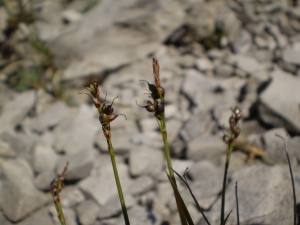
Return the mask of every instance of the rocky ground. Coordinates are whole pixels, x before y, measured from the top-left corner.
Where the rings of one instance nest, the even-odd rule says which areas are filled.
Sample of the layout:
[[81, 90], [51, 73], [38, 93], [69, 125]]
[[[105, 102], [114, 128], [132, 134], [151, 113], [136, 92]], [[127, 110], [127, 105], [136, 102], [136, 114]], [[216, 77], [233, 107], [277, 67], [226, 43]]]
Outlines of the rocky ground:
[[[242, 224], [292, 224], [293, 214], [291, 182], [282, 140], [275, 137], [275, 133], [286, 135], [295, 178], [296, 192], [300, 195], [300, 8], [285, 0], [223, 1], [125, 0], [121, 1], [103, 0], [88, 10], [85, 0], [67, 1], [31, 1], [34, 20], [12, 22], [10, 12], [18, 11], [16, 6], [9, 4], [0, 8], [0, 113], [0, 225], [12, 225], [59, 224], [49, 190], [49, 182], [60, 174], [67, 161], [69, 165], [66, 186], [61, 195], [64, 211], [68, 225], [85, 225], [124, 224], [121, 212], [108, 152], [96, 111], [87, 95], [78, 95], [95, 76], [100, 82], [101, 97], [109, 102], [118, 96], [114, 103], [115, 112], [125, 114], [128, 120], [120, 116], [112, 124], [112, 137], [131, 224], [179, 224], [175, 201], [164, 171], [165, 165], [162, 140], [155, 120], [152, 115], [136, 105], [136, 100], [141, 106], [147, 97], [144, 93], [147, 86], [143, 79], [153, 83], [151, 58], [154, 54], [160, 62], [162, 83], [166, 93], [166, 105], [168, 136], [172, 152], [174, 169], [182, 174], [187, 166], [191, 188], [212, 224], [218, 224], [220, 212], [220, 196], [226, 147], [222, 140], [223, 130], [227, 130], [230, 109], [238, 103], [243, 112], [242, 134], [248, 143], [263, 150], [274, 165], [267, 165], [263, 160], [250, 158], [243, 151], [235, 151], [232, 156], [230, 168], [230, 182], [227, 189], [226, 212], [233, 210], [228, 224], [236, 224], [235, 199], [235, 182], [238, 182], [240, 217]], [[206, 224], [184, 186], [179, 183], [182, 194], [195, 222], [200, 225]], [[27, 81], [28, 67], [30, 72], [45, 80], [43, 89]], [[25, 88], [15, 81], [17, 78], [29, 86]], [[16, 87], [23, 88], [22, 92], [16, 92]]]

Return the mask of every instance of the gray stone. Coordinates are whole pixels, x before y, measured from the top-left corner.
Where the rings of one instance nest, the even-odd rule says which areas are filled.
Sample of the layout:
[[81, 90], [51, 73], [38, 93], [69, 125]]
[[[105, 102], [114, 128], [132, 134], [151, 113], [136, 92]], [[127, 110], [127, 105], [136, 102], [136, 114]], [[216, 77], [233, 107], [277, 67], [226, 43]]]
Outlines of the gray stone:
[[91, 225], [96, 221], [99, 211], [100, 208], [99, 207], [93, 200], [88, 200], [81, 202], [76, 208], [77, 216], [78, 214], [78, 219], [81, 224], [87, 225]]
[[269, 4], [264, 5], [263, 7], [263, 11], [266, 13], [273, 13], [277, 11], [280, 11], [286, 8], [287, 8], [288, 5], [287, 2], [283, 1], [275, 1], [277, 2], [272, 2]]
[[44, 132], [47, 128], [52, 127], [53, 127], [59, 123], [69, 114], [69, 110], [65, 103], [60, 101], [58, 101], [46, 109], [37, 117], [32, 120], [28, 125], [32, 130], [39, 132]]
[[0, 157], [3, 158], [13, 158], [17, 155], [16, 154], [15, 152], [7, 142], [4, 142], [0, 140]]
[[91, 170], [93, 166], [93, 162], [94, 156], [93, 152], [90, 150], [85, 150], [87, 151], [82, 151], [72, 154], [70, 154], [60, 158], [57, 163], [56, 170], [56, 175], [60, 175], [66, 165], [67, 161], [69, 163], [68, 168], [67, 174], [69, 180], [79, 180], [89, 176]]
[[133, 195], [139, 195], [149, 191], [153, 189], [155, 186], [154, 179], [149, 176], [142, 176], [133, 180], [133, 181], [130, 187], [128, 189], [130, 194], [131, 193]]
[[[133, 225], [141, 225], [139, 224], [148, 225], [158, 225], [162, 223], [162, 219], [160, 215], [156, 213], [154, 213], [148, 210], [148, 209], [137, 205], [137, 206], [132, 207], [128, 212], [128, 215], [130, 219], [130, 224]], [[120, 215], [120, 216], [116, 222], [115, 225], [120, 225], [124, 224], [124, 220], [123, 215]]]
[[25, 159], [29, 162], [31, 162], [32, 156], [32, 152], [36, 143], [38, 137], [35, 135], [29, 132], [30, 133], [17, 133], [13, 131], [6, 131], [1, 135], [1, 139], [10, 145], [11, 147], [15, 152], [17, 157], [19, 157]]
[[21, 94], [17, 95], [14, 99], [5, 104], [5, 105], [2, 110], [2, 112], [0, 118], [0, 122], [1, 126], [0, 129], [0, 133], [4, 131], [5, 130], [13, 128], [20, 123], [32, 108], [34, 106], [35, 96], [34, 91], [26, 91]]
[[254, 58], [243, 55], [238, 55], [240, 56], [236, 58], [236, 63], [237, 67], [241, 69], [247, 73], [254, 73], [263, 70], [263, 68], [261, 64], [255, 59]]
[[269, 23], [266, 27], [266, 31], [270, 33], [273, 36], [277, 43], [277, 46], [282, 49], [288, 44], [287, 38], [283, 35], [280, 32], [279, 28], [277, 26], [270, 24]]
[[50, 186], [49, 181], [54, 180], [52, 179], [56, 177], [56, 175], [53, 170], [45, 170], [41, 172], [34, 178], [34, 184], [37, 189], [44, 191], [48, 191], [50, 190]]
[[225, 153], [226, 149], [226, 145], [223, 142], [221, 137], [215, 136], [202, 136], [197, 138], [196, 138], [188, 143], [187, 150], [187, 158], [194, 161], [197, 161], [205, 159], [211, 160], [217, 157], [221, 154]]
[[155, 149], [144, 146], [142, 146], [138, 149], [131, 149], [129, 155], [130, 170], [130, 174], [133, 176], [146, 175], [150, 175], [154, 176], [160, 173], [162, 173], [164, 158], [163, 152], [160, 150]]
[[176, 159], [172, 159], [172, 167], [178, 174], [182, 176], [186, 170], [187, 168], [191, 168], [194, 164], [194, 161], [192, 160], [184, 160]]
[[54, 225], [54, 224], [49, 214], [48, 209], [44, 207], [44, 208], [41, 209], [37, 211], [32, 215], [31, 215], [27, 218], [19, 223], [17, 224], [20, 225], [36, 225], [40, 224], [49, 225]]
[[[69, 208], [63, 208], [64, 217], [65, 217], [66, 224], [71, 225], [77, 225], [76, 215], [74, 210]], [[52, 204], [52, 206], [48, 208], [48, 214], [51, 214], [52, 218], [52, 219], [56, 225], [61, 224], [61, 223], [58, 218], [56, 210], [54, 206], [54, 204]]]
[[218, 66], [216, 66], [215, 71], [216, 75], [218, 75], [222, 77], [228, 77], [233, 75], [233, 72], [234, 70], [232, 66], [227, 64], [221, 64]]
[[70, 208], [75, 206], [79, 204], [85, 200], [85, 197], [83, 192], [76, 187], [72, 186], [69, 188], [65, 188], [63, 192], [61, 192], [61, 202], [63, 207]]
[[81, 17], [82, 19], [82, 14], [76, 11], [68, 9], [63, 12], [62, 13], [62, 18], [64, 22], [69, 24], [70, 23], [74, 23], [80, 21]]
[[264, 49], [268, 48], [268, 43], [263, 37], [256, 35], [254, 39], [255, 43], [259, 48]]
[[[235, 172], [231, 177], [232, 181], [227, 187], [225, 211], [225, 214], [232, 210], [233, 210], [232, 215], [236, 215], [235, 183], [237, 180], [238, 184], [239, 210], [240, 223], [246, 223], [249, 221], [254, 221], [259, 224], [264, 224], [269, 223], [274, 224], [292, 224], [293, 216], [292, 203], [293, 205], [291, 188], [286, 188], [291, 186], [290, 176], [286, 166], [278, 166], [271, 167], [261, 164], [259, 165], [254, 165]], [[213, 207], [208, 219], [209, 219], [211, 223], [218, 224], [219, 222], [221, 199], [219, 199]], [[230, 216], [227, 222], [232, 224], [236, 223], [236, 216]], [[299, 187], [299, 183], [297, 180], [296, 185], [296, 191]], [[275, 223], [273, 216], [277, 219]]]
[[[289, 74], [283, 72], [279, 70], [276, 70], [271, 74], [272, 80], [271, 84], [267, 87], [265, 91], [260, 94], [259, 98], [261, 105], [269, 111], [273, 117], [278, 118], [277, 120], [269, 119], [267, 122], [271, 124], [278, 125], [277, 121], [279, 120], [284, 127], [289, 131], [300, 133], [300, 122], [299, 111], [300, 93], [298, 88], [300, 84], [300, 79]], [[269, 116], [269, 115], [262, 111], [259, 113], [263, 116], [262, 118], [263, 120]]]
[[[113, 70], [129, 64], [148, 55], [159, 48], [161, 42], [165, 40], [172, 30], [180, 26], [184, 17], [184, 9], [178, 4], [171, 1], [157, 1], [141, 6], [137, 1], [125, 1], [117, 5], [110, 1], [103, 1], [85, 15], [77, 26], [73, 31], [62, 36], [52, 45], [56, 63], [61, 65], [64, 60], [72, 50], [72, 57], [70, 62], [63, 75], [63, 79], [67, 80], [90, 76], [96, 74], [102, 74], [106, 71]], [[154, 15], [152, 11], [153, 7], [157, 9]], [[101, 21], [101, 23], [93, 23], [93, 21]], [[79, 47], [74, 52], [74, 46]], [[107, 57], [99, 57], [104, 54]]]
[[244, 53], [248, 51], [251, 47], [252, 43], [251, 36], [249, 32], [245, 30], [241, 30], [239, 35], [237, 39], [232, 44], [232, 48], [235, 53]]
[[12, 225], [12, 224], [2, 213], [1, 211], [0, 216], [0, 221], [1, 225]]
[[[120, 203], [119, 195], [117, 194], [113, 196], [104, 204], [106, 205], [101, 206], [99, 211], [98, 212], [98, 218], [102, 219], [103, 218], [108, 218], [114, 216], [118, 216], [122, 211], [122, 209]], [[124, 202], [125, 200], [127, 210], [128, 210], [133, 206], [135, 205], [135, 200], [132, 196], [131, 194], [125, 193], [124, 194]], [[131, 219], [130, 216], [129, 218]]]
[[196, 67], [199, 71], [204, 72], [208, 70], [212, 70], [213, 69], [213, 65], [211, 61], [209, 59], [205, 58], [199, 58], [201, 59], [197, 59], [195, 63], [195, 64]]
[[54, 171], [54, 169], [56, 165], [56, 163], [59, 157], [58, 156], [55, 152], [54, 149], [48, 146], [38, 145], [36, 145], [33, 152], [33, 168], [35, 172], [39, 173], [47, 170], [48, 171]]
[[222, 51], [218, 49], [212, 49], [208, 51], [207, 54], [207, 55], [209, 58], [214, 60], [215, 59], [221, 59], [225, 57], [226, 53], [225, 51]]
[[79, 108], [77, 113], [72, 115], [66, 120], [59, 124], [59, 125], [55, 130], [55, 139], [54, 146], [56, 151], [60, 152], [64, 152], [68, 154], [78, 152], [84, 149], [92, 149], [94, 144], [94, 138], [97, 131], [102, 128], [99, 122], [98, 118], [94, 118], [98, 111], [94, 107], [90, 106], [83, 105]]
[[[47, 202], [47, 197], [43, 193], [38, 191], [34, 186], [33, 177], [33, 173], [29, 165], [24, 160], [20, 159], [14, 160], [7, 160], [5, 161], [1, 160], [2, 177], [3, 177], [1, 190], [0, 195], [0, 207], [7, 218], [12, 221], [16, 222], [23, 218], [35, 210], [39, 208]], [[12, 202], [12, 195], [14, 200]]]
[[[107, 164], [100, 169], [98, 174], [94, 175], [86, 178], [79, 183], [79, 187], [87, 197], [94, 199], [97, 203], [101, 206], [105, 205], [109, 199], [113, 196], [117, 194], [117, 190], [113, 172], [112, 165]], [[117, 163], [117, 167], [123, 191], [126, 192], [131, 184], [131, 179], [129, 178], [128, 167], [124, 164]]]
[[298, 67], [300, 64], [300, 60], [298, 56], [299, 56], [300, 50], [300, 42], [296, 42], [298, 43], [295, 43], [291, 46], [286, 48], [283, 52], [282, 58], [284, 62], [289, 63], [296, 64]]

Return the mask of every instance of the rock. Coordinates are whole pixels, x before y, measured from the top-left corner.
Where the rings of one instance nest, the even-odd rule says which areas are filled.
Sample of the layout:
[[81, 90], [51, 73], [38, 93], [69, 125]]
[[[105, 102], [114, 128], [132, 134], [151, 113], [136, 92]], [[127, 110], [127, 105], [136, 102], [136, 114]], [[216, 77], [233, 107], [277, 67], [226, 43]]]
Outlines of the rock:
[[194, 161], [205, 160], [203, 159], [210, 160], [211, 160], [226, 152], [226, 146], [223, 142], [221, 137], [213, 136], [202, 136], [197, 138], [196, 138], [188, 143], [187, 150], [187, 158]]
[[32, 152], [36, 144], [37, 140], [38, 137], [34, 134], [29, 132], [30, 133], [17, 133], [13, 131], [5, 131], [1, 136], [1, 138], [4, 142], [8, 143], [15, 152], [17, 157], [19, 157], [25, 159], [29, 162], [31, 162], [32, 156]]
[[47, 146], [40, 145], [36, 145], [33, 152], [33, 168], [35, 172], [40, 173], [44, 171], [54, 171], [55, 166], [58, 159], [58, 156], [51, 147]]
[[149, 176], [141, 176], [135, 179], [134, 179], [131, 185], [128, 189], [130, 194], [135, 195], [139, 195], [149, 191], [153, 189], [155, 186], [154, 179]]
[[[31, 170], [29, 165], [24, 160], [20, 159], [14, 160], [7, 160], [5, 161], [1, 160], [1, 172], [3, 177], [1, 190], [0, 195], [0, 207], [7, 218], [12, 221], [16, 222], [18, 221], [42, 206], [47, 202], [47, 197], [43, 193], [38, 191], [34, 186], [33, 178], [33, 174]], [[11, 196], [14, 196], [14, 201], [12, 201]]]
[[268, 46], [267, 40], [266, 40], [260, 36], [256, 35], [254, 39], [255, 44], [261, 49], [265, 49], [269, 47]]
[[[63, 211], [66, 223], [66, 224], [71, 225], [77, 225], [76, 215], [73, 209], [68, 208], [64, 208]], [[58, 218], [56, 210], [54, 206], [54, 204], [52, 204], [52, 206], [48, 208], [48, 214], [51, 214], [53, 220], [55, 224], [61, 224], [61, 223]]]
[[7, 142], [4, 142], [0, 140], [0, 157], [3, 158], [13, 158], [17, 155], [16, 154], [15, 152]]
[[0, 223], [3, 225], [12, 225], [11, 221], [10, 223], [8, 219], [7, 221], [7, 219], [2, 213], [1, 211], [0, 216]]
[[149, 148], [145, 146], [141, 146], [138, 150], [134, 149], [131, 149], [129, 155], [130, 173], [132, 176], [149, 175], [155, 176], [162, 172], [164, 160], [164, 155], [162, 151], [160, 150]]
[[62, 191], [61, 193], [61, 197], [62, 201], [61, 202], [63, 207], [69, 208], [74, 207], [74, 206], [79, 204], [85, 200], [85, 197], [82, 191], [78, 188], [73, 186], [74, 187], [72, 187], [68, 189], [64, 189], [63, 193]]
[[250, 74], [263, 70], [263, 68], [261, 64], [254, 59], [254, 58], [243, 55], [239, 55], [236, 59], [236, 63], [237, 67], [241, 69], [247, 73], [251, 73]]
[[288, 44], [287, 38], [283, 35], [280, 32], [280, 31], [277, 26], [269, 24], [266, 27], [266, 31], [270, 33], [273, 36], [277, 43], [277, 46], [282, 49]]
[[54, 225], [54, 224], [49, 214], [48, 209], [44, 207], [36, 212], [32, 215], [31, 215], [27, 218], [19, 223], [17, 224], [20, 225], [30, 225], [41, 224], [50, 225]]
[[[274, 223], [271, 221], [274, 221], [272, 217], [276, 215], [276, 224], [291, 224], [293, 219], [292, 212], [293, 214], [292, 205], [293, 203], [291, 189], [285, 188], [291, 185], [289, 173], [287, 168], [279, 165], [277, 166], [271, 167], [261, 164], [259, 165], [254, 165], [235, 172], [232, 176], [232, 182], [227, 187], [225, 211], [225, 214], [231, 210], [233, 210], [232, 215], [236, 214], [236, 206], [235, 191], [236, 180], [238, 183], [239, 213], [240, 223], [246, 223], [249, 221], [254, 221], [257, 223]], [[212, 209], [212, 212], [208, 218], [211, 223], [217, 224], [219, 222], [221, 198], [219, 199]], [[227, 223], [236, 223], [236, 217], [230, 216]], [[299, 185], [298, 181], [296, 184], [296, 190]], [[271, 179], [266, 179], [267, 177]]]
[[300, 61], [298, 56], [300, 52], [300, 42], [296, 42], [298, 43], [295, 43], [291, 46], [287, 47], [283, 52], [282, 58], [285, 63], [289, 63], [296, 64], [298, 66], [300, 65]]
[[231, 44], [232, 46], [233, 51], [236, 53], [244, 53], [248, 51], [251, 48], [252, 44], [251, 36], [249, 32], [245, 30], [241, 30], [239, 36], [238, 34], [238, 38]]
[[[103, 218], [108, 218], [110, 217], [119, 215], [122, 211], [122, 209], [120, 203], [119, 195], [117, 194], [116, 194], [109, 199], [106, 204], [102, 206], [98, 212], [98, 218], [102, 219]], [[129, 193], [124, 193], [124, 202], [125, 200], [127, 210], [128, 210], [133, 206], [135, 205], [135, 201], [131, 194], [127, 194]], [[129, 218], [131, 219], [130, 216]]]
[[60, 123], [69, 113], [69, 109], [68, 108], [64, 102], [58, 101], [46, 109], [45, 108], [44, 112], [37, 117], [32, 120], [31, 121], [28, 125], [31, 129], [37, 132], [43, 132], [47, 129], [51, 127], [53, 127]]
[[187, 168], [191, 168], [194, 164], [194, 161], [190, 160], [186, 160], [172, 159], [172, 167], [178, 174], [182, 176], [186, 170]]
[[[159, 214], [155, 213], [154, 213], [143, 207], [137, 205], [137, 206], [132, 207], [128, 212], [128, 215], [130, 219], [130, 224], [133, 225], [141, 225], [139, 224], [148, 225], [158, 225], [162, 223], [161, 217]], [[118, 219], [115, 224], [118, 225], [124, 224], [124, 220], [123, 215], [120, 215]]]
[[[70, 62], [63, 75], [63, 80], [68, 80], [86, 77], [97, 74], [103, 77], [105, 72], [117, 69], [129, 64], [148, 55], [159, 48], [161, 42], [165, 40], [172, 30], [180, 26], [184, 17], [183, 8], [178, 4], [171, 1], [156, 1], [141, 7], [137, 1], [125, 1], [116, 7], [109, 1], [104, 1], [86, 14], [81, 20], [74, 31], [66, 34], [59, 38], [53, 45], [53, 50], [57, 64], [61, 65], [64, 60], [72, 50], [72, 57]], [[154, 15], [152, 11], [153, 7], [157, 9]], [[100, 23], [93, 23], [93, 21], [103, 21]], [[75, 52], [73, 46], [78, 46]], [[103, 54], [107, 57], [98, 57]]]
[[44, 191], [48, 191], [50, 190], [50, 186], [49, 181], [53, 180], [56, 176], [56, 175], [53, 170], [44, 170], [37, 175], [34, 180], [34, 184], [37, 189]]
[[218, 66], [216, 66], [215, 71], [216, 75], [218, 75], [222, 77], [228, 77], [233, 75], [234, 70], [232, 66], [227, 64], [221, 64]]
[[34, 91], [29, 91], [25, 92], [22, 92], [24, 93], [18, 95], [12, 100], [5, 104], [5, 105], [2, 110], [2, 112], [0, 118], [0, 122], [1, 126], [0, 129], [0, 133], [6, 130], [14, 128], [14, 127], [20, 123], [32, 108], [34, 104], [35, 98]]
[[62, 19], [66, 24], [73, 23], [80, 21], [81, 17], [82, 19], [82, 14], [76, 11], [70, 10], [64, 10], [66, 11], [62, 12]]
[[90, 225], [91, 225], [96, 221], [99, 211], [100, 208], [99, 207], [93, 200], [88, 200], [81, 202], [76, 208], [76, 212], [78, 216], [78, 219], [81, 224]]
[[82, 151], [72, 154], [70, 154], [60, 158], [57, 163], [56, 170], [56, 174], [59, 176], [63, 170], [66, 165], [67, 161], [69, 163], [67, 172], [68, 178], [68, 180], [79, 180], [88, 177], [93, 166], [93, 163], [94, 155], [92, 151]]
[[56, 151], [60, 152], [64, 152], [68, 154], [78, 152], [84, 149], [87, 150], [92, 150], [94, 143], [94, 138], [97, 131], [101, 129], [101, 126], [98, 120], [95, 116], [97, 112], [95, 108], [90, 106], [82, 105], [76, 114], [70, 115], [68, 119], [59, 124], [59, 125], [55, 130], [55, 138], [54, 147]]
[[[271, 73], [272, 81], [270, 85], [260, 94], [259, 98], [261, 106], [260, 110], [260, 114], [265, 122], [273, 125], [278, 126], [278, 121], [282, 125], [289, 131], [299, 133], [300, 131], [300, 123], [299, 110], [300, 94], [297, 87], [300, 85], [300, 79], [290, 75], [280, 70], [276, 70]], [[266, 109], [263, 112], [262, 108]], [[277, 118], [275, 120], [272, 118]], [[273, 100], [276, 99], [276, 101]]]
[[[105, 205], [111, 197], [117, 194], [117, 190], [115, 181], [113, 173], [112, 165], [106, 164], [108, 165], [103, 166], [99, 172], [100, 173], [86, 178], [79, 183], [79, 187], [87, 197], [94, 199], [97, 203], [101, 206]], [[117, 167], [123, 191], [125, 192], [131, 184], [132, 181], [130, 180], [128, 172], [128, 168], [125, 164], [121, 163], [117, 163]]]
[[208, 70], [212, 70], [213, 69], [213, 65], [211, 61], [209, 59], [205, 58], [199, 58], [201, 59], [197, 59], [195, 63], [195, 64], [196, 67], [199, 71], [204, 72]]

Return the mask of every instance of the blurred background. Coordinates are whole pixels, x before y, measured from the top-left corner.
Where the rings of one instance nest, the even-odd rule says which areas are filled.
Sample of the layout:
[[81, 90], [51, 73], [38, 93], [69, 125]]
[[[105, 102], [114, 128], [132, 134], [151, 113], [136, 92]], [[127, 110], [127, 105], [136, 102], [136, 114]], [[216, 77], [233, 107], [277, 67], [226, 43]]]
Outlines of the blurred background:
[[[59, 224], [49, 190], [51, 180], [60, 174], [67, 161], [70, 165], [67, 174], [66, 187], [60, 195], [68, 225], [85, 225], [124, 224], [119, 204], [106, 143], [98, 118], [98, 113], [88, 96], [80, 93], [89, 92], [86, 88], [94, 78], [98, 79], [102, 102], [110, 103], [116, 96], [114, 103], [115, 114], [125, 114], [127, 118], [120, 116], [112, 123], [112, 139], [117, 159], [119, 171], [132, 224], [180, 224], [170, 185], [164, 172], [165, 166], [162, 140], [154, 116], [136, 104], [145, 105], [144, 100], [148, 100], [147, 84], [142, 79], [154, 84], [152, 69], [152, 56], [157, 57], [160, 67], [161, 83], [165, 90], [168, 137], [173, 159], [173, 167], [181, 175], [188, 166], [188, 177], [192, 189], [212, 224], [218, 223], [220, 211], [220, 195], [227, 146], [222, 141], [223, 132], [227, 132], [232, 108], [238, 105], [242, 112], [243, 120], [240, 125], [242, 132], [231, 160], [226, 207], [226, 211], [234, 210], [229, 219], [229, 224], [236, 224], [234, 191], [235, 181], [239, 181], [240, 201], [240, 216], [242, 224], [292, 224], [292, 193], [283, 141], [274, 136], [276, 132], [287, 139], [295, 176], [296, 190], [299, 194], [300, 180], [300, 10], [299, 1], [275, 0], [152, 0], [0, 0], [0, 225]], [[206, 224], [183, 184], [178, 183], [196, 224]]]

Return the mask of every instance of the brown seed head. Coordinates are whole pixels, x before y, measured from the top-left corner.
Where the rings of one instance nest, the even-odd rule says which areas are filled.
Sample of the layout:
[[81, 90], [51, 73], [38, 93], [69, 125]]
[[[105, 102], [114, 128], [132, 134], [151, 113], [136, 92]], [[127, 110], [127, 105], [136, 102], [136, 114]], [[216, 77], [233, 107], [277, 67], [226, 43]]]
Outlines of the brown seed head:
[[159, 89], [161, 85], [160, 84], [160, 79], [159, 68], [159, 64], [157, 59], [155, 58], [157, 57], [153, 57], [153, 72], [156, 88], [158, 88]]

